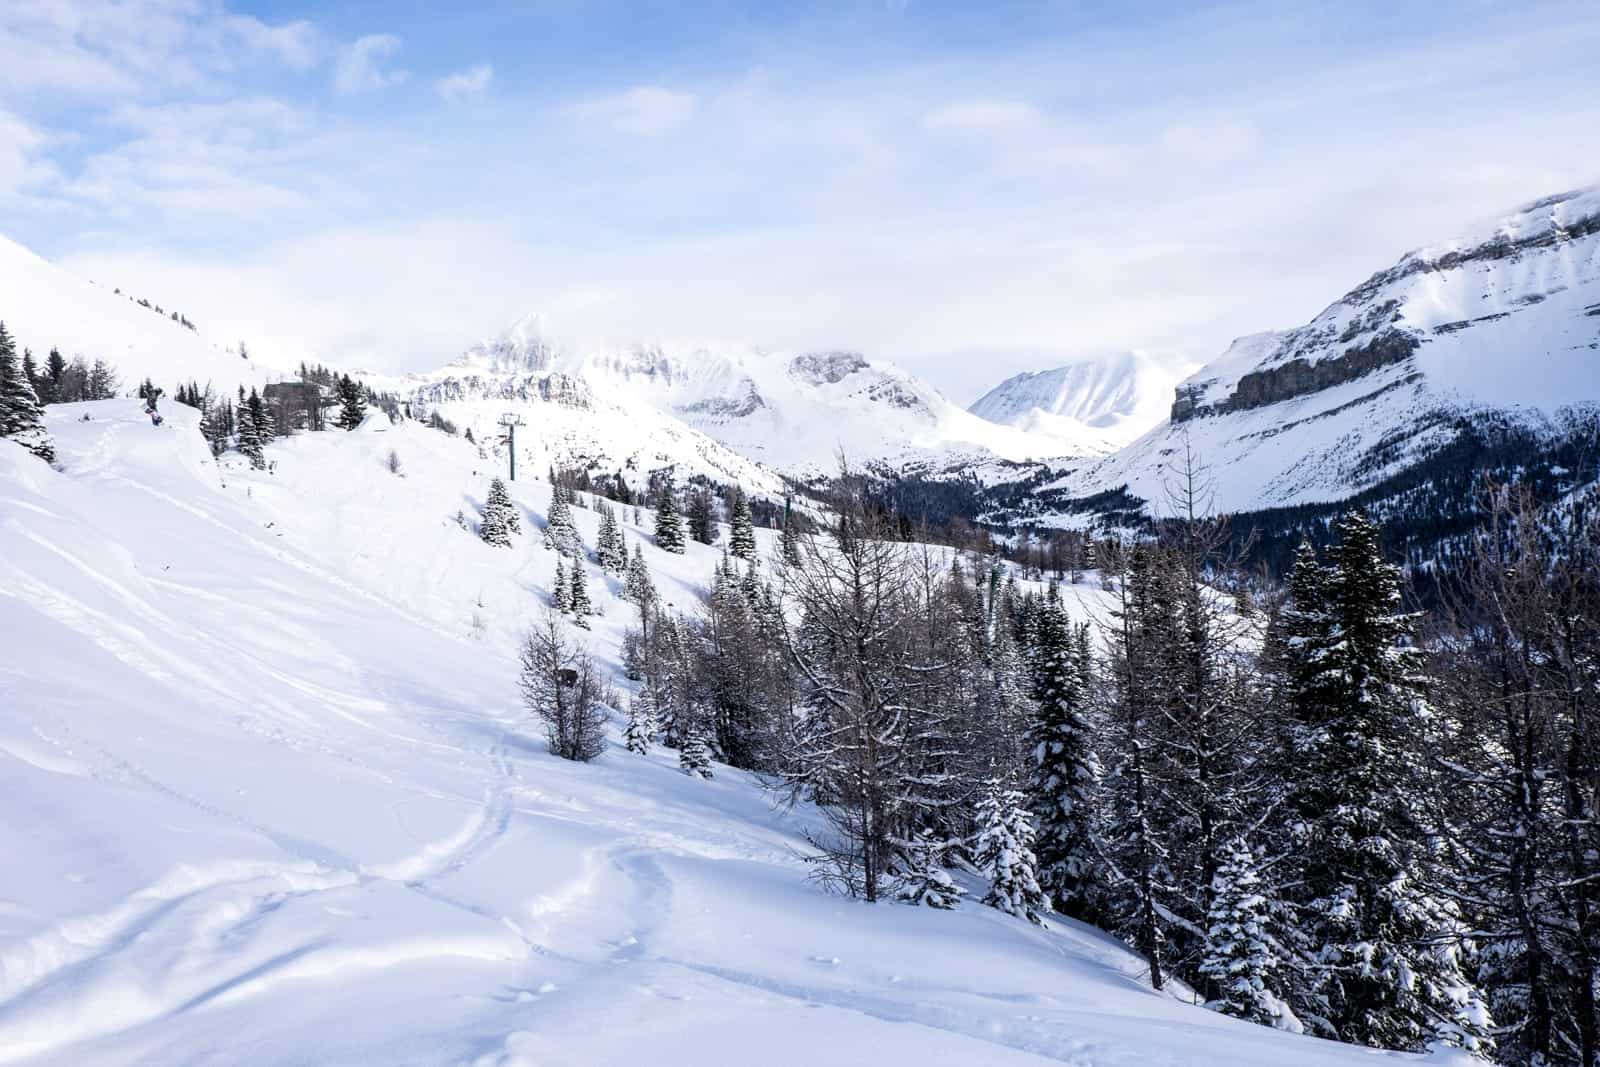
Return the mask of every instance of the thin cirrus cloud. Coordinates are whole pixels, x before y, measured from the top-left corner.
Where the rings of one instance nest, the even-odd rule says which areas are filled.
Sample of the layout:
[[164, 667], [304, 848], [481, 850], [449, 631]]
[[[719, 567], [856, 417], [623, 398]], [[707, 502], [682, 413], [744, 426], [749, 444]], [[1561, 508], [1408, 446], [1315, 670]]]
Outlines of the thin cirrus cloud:
[[435, 82], [436, 91], [443, 100], [449, 103], [461, 103], [484, 95], [493, 79], [493, 68], [486, 64], [480, 64], [439, 79]]
[[409, 76], [406, 70], [387, 67], [387, 63], [402, 47], [401, 39], [391, 34], [371, 34], [362, 36], [340, 50], [335, 63], [334, 86], [341, 93], [356, 93], [373, 91], [403, 82]]
[[694, 117], [699, 105], [699, 98], [691, 93], [672, 90], [657, 86], [640, 86], [616, 94], [586, 100], [572, 109], [574, 114], [581, 119], [602, 124], [620, 132], [644, 136], [655, 136], [669, 132], [685, 125]]

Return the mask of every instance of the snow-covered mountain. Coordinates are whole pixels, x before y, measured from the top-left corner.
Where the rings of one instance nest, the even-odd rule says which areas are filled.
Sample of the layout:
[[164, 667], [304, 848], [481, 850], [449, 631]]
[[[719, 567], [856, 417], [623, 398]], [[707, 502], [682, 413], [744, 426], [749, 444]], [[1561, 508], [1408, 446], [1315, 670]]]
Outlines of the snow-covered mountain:
[[643, 423], [663, 414], [701, 432], [752, 461], [798, 477], [831, 472], [841, 450], [851, 462], [898, 466], [910, 462], [946, 464], [963, 458], [1019, 460], [1060, 454], [1093, 455], [1106, 450], [1095, 432], [1064, 437], [994, 424], [959, 408], [931, 386], [902, 369], [846, 351], [789, 354], [653, 344], [618, 347], [573, 344], [556, 339], [538, 316], [530, 316], [496, 337], [474, 346], [446, 369], [408, 381], [407, 393], [437, 405], [548, 395], [589, 398], [638, 415]]
[[1097, 437], [1111, 448], [1127, 444], [1163, 420], [1170, 409], [1174, 387], [1182, 376], [1171, 364], [1139, 351], [1126, 351], [1038, 372], [1023, 372], [1005, 380], [970, 406], [968, 411], [989, 421], [1067, 440], [1090, 441]]
[[160, 311], [140, 304], [138, 292], [119, 292], [113, 283], [97, 285], [45, 260], [13, 240], [0, 236], [0, 316], [20, 350], [30, 348], [40, 363], [53, 346], [68, 360], [81, 356], [88, 362], [103, 358], [117, 370], [123, 389], [129, 391], [147, 375], [170, 392], [180, 382], [212, 383], [219, 391], [230, 391], [240, 384], [257, 385], [279, 378], [279, 369], [239, 355], [238, 350], [207, 338], [205, 334], [170, 317], [177, 307]]
[[[0, 890], [0, 1062], [33, 1064], [392, 1063], [508, 1067], [651, 1064], [889, 1067], [917, 1064], [1318, 1067], [1467, 1061], [1376, 1053], [1252, 1025], [1151, 990], [1136, 955], [1100, 932], [1054, 915], [1047, 930], [969, 900], [956, 911], [858, 903], [820, 891], [800, 857], [820, 818], [807, 803], [779, 810], [756, 777], [719, 764], [712, 782], [683, 775], [671, 750], [624, 751], [611, 712], [608, 751], [588, 765], [552, 757], [516, 691], [517, 645], [528, 620], [549, 598], [555, 559], [532, 531], [549, 516], [550, 488], [537, 477], [510, 486], [528, 530], [511, 549], [489, 547], [452, 520], [486, 482], [477, 450], [462, 438], [375, 417], [354, 433], [306, 433], [269, 445], [270, 472], [209, 454], [187, 407], [154, 428], [123, 400], [49, 408], [60, 470], [0, 440], [0, 808], [0, 853], [10, 858]], [[691, 542], [682, 556], [658, 550], [623, 508], [625, 537], [640, 548], [664, 598], [687, 606], [718, 563], [719, 550]], [[596, 580], [590, 648], [619, 686], [622, 632], [634, 616], [614, 579]], [[1111, 595], [1088, 583], [1064, 594], [1081, 617], [1109, 612]], [[576, 528], [593, 544], [599, 515], [576, 507]], [[762, 555], [775, 553], [773, 531], [757, 531]]]
[[1302, 327], [1244, 337], [1178, 387], [1167, 419], [1135, 442], [1098, 462], [1071, 465], [1014, 514], [1050, 524], [1088, 498], [1125, 488], [1132, 496], [1159, 507], [1172, 462], [1187, 439], [1215, 477], [1217, 509], [1238, 512], [1346, 500], [1360, 493], [1399, 495], [1431, 469], [1484, 468], [1492, 462], [1524, 462], [1537, 450], [1592, 431], [1600, 406], [1600, 186], [1542, 199], [1446, 243], [1411, 252], [1348, 292]]

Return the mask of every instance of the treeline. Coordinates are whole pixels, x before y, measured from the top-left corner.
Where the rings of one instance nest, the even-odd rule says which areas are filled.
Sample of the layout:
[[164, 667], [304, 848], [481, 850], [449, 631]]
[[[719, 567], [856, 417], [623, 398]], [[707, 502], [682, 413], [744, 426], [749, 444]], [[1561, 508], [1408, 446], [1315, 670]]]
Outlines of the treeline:
[[[1095, 595], [1083, 599], [1053, 582], [1041, 591], [999, 559], [899, 540], [895, 519], [842, 480], [827, 530], [786, 535], [772, 561], [726, 555], [694, 611], [669, 611], [644, 582], [629, 581], [640, 618], [625, 639], [625, 670], [638, 684], [626, 736], [631, 749], [664, 739], [691, 773], [710, 773], [713, 758], [763, 774], [787, 800], [816, 802], [827, 819], [811, 860], [819, 879], [851, 895], [951, 907], [961, 894], [949, 869], [973, 869], [989, 880], [983, 902], [1040, 923], [1052, 908], [1120, 935], [1145, 958], [1153, 986], [1180, 980], [1220, 1011], [1283, 1029], [1379, 1048], [1419, 1051], [1442, 1043], [1509, 1064], [1594, 1064], [1600, 918], [1600, 535], [1578, 507], [1548, 516], [1526, 498], [1497, 493], [1457, 579], [1456, 608], [1424, 616], [1403, 611], [1400, 569], [1385, 557], [1377, 528], [1361, 511], [1341, 515], [1323, 552], [1303, 544], [1283, 590], [1237, 575], [1227, 524], [1196, 518], [1164, 527], [1159, 539], [1093, 545]], [[1110, 603], [1089, 624], [1068, 602]], [[677, 505], [668, 506], [667, 547], [679, 542]]]

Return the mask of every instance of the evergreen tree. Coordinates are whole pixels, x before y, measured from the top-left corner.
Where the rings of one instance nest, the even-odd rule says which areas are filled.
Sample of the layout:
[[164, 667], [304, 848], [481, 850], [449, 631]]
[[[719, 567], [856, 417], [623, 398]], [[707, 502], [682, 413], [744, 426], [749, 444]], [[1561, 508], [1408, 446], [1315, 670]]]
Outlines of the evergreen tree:
[[599, 505], [601, 519], [597, 541], [597, 560], [602, 569], [608, 573], [623, 575], [628, 567], [628, 554], [621, 526], [612, 507], [603, 503]]
[[756, 547], [753, 516], [748, 498], [740, 486], [736, 485], [732, 492], [730, 511], [730, 539], [729, 550], [733, 556], [748, 561], [755, 559]]
[[707, 779], [713, 778], [712, 758], [703, 729], [697, 724], [691, 724], [685, 731], [680, 750], [680, 767], [687, 774]]
[[42, 405], [63, 402], [68, 368], [68, 364], [57, 348], [52, 347], [46, 361], [45, 368], [40, 380], [41, 389], [37, 398]]
[[1035, 642], [1037, 714], [1031, 731], [1032, 757], [1032, 805], [1038, 819], [1037, 849], [1041, 884], [1063, 913], [1082, 920], [1092, 917], [1098, 893], [1093, 883], [1097, 864], [1094, 830], [1095, 791], [1100, 768], [1093, 750], [1092, 729], [1086, 713], [1085, 673], [1089, 663], [1080, 661], [1073, 628], [1060, 601], [1052, 595], [1037, 611]]
[[24, 347], [22, 362], [23, 375], [33, 389], [36, 397], [42, 405], [41, 386], [41, 376], [30, 349]]
[[479, 537], [487, 543], [499, 547], [510, 547], [512, 534], [520, 528], [515, 506], [511, 501], [505, 485], [500, 478], [496, 477], [491, 480], [480, 522]]
[[800, 564], [800, 550], [797, 520], [793, 513], [791, 501], [786, 498], [783, 525], [780, 537], [780, 548], [782, 559], [785, 565], [796, 566]]
[[654, 702], [648, 685], [642, 685], [630, 703], [628, 720], [624, 735], [625, 745], [628, 751], [641, 755], [647, 754], [658, 730], [654, 707]]
[[1298, 1033], [1304, 1029], [1282, 995], [1280, 968], [1286, 950], [1274, 933], [1280, 916], [1259, 873], [1255, 854], [1245, 842], [1236, 839], [1227, 845], [1213, 883], [1213, 894], [1207, 917], [1205, 951], [1198, 968], [1213, 983], [1218, 995], [1208, 1006], [1227, 1014], [1261, 1024]]
[[560, 612], [564, 614], [571, 611], [572, 603], [572, 597], [570, 580], [562, 559], [558, 557], [556, 565], [556, 570], [552, 586], [552, 594], [553, 606]]
[[715, 507], [710, 492], [703, 488], [692, 488], [686, 495], [686, 504], [685, 513], [690, 536], [697, 542], [709, 545], [714, 543], [716, 539]]
[[574, 624], [585, 629], [589, 628], [587, 617], [596, 613], [588, 593], [584, 563], [580, 560], [574, 560], [569, 572], [568, 610], [572, 613]]
[[624, 586], [624, 594], [628, 600], [645, 608], [655, 600], [655, 591], [642, 552], [641, 546], [636, 543], [631, 557], [628, 563]]
[[[1316, 981], [1298, 1014], [1319, 1029], [1348, 1042], [1417, 1052], [1438, 1041], [1480, 1052], [1492, 1048], [1487, 1007], [1462, 968], [1463, 927], [1452, 903], [1435, 893], [1436, 854], [1427, 807], [1427, 762], [1435, 719], [1422, 694], [1416, 652], [1409, 644], [1414, 619], [1400, 612], [1399, 572], [1383, 558], [1376, 528], [1358, 511], [1338, 521], [1331, 565], [1316, 575], [1295, 573], [1295, 615], [1309, 637], [1287, 642], [1295, 711], [1296, 810], [1303, 823], [1299, 877], [1303, 943], [1312, 956]], [[1304, 604], [1300, 598], [1318, 595], [1321, 603]]]
[[367, 405], [364, 387], [346, 374], [339, 378], [337, 388], [341, 409], [336, 421], [338, 427], [347, 431], [354, 431], [365, 420]]
[[908, 903], [944, 910], [955, 909], [965, 891], [956, 885], [945, 866], [945, 847], [926, 831], [919, 831], [911, 846], [907, 871], [901, 878], [897, 887], [897, 898]]
[[578, 561], [583, 555], [582, 545], [574, 524], [571, 507], [571, 490], [561, 486], [554, 486], [552, 490], [550, 507], [544, 534], [544, 547]]
[[12, 440], [46, 462], [54, 462], [55, 456], [52, 442], [44, 426], [42, 408], [16, 356], [14, 343], [4, 324], [0, 322], [0, 437]]
[[678, 512], [673, 483], [669, 475], [663, 482], [657, 503], [655, 519], [655, 540], [658, 548], [671, 553], [683, 554], [686, 549], [682, 519]]
[[1022, 792], [1004, 788], [1000, 779], [992, 779], [980, 804], [977, 815], [980, 828], [976, 842], [976, 863], [991, 879], [991, 886], [982, 903], [1043, 926], [1043, 913], [1050, 909], [1050, 900], [1037, 881], [1037, 860], [1033, 851], [1034, 831]]

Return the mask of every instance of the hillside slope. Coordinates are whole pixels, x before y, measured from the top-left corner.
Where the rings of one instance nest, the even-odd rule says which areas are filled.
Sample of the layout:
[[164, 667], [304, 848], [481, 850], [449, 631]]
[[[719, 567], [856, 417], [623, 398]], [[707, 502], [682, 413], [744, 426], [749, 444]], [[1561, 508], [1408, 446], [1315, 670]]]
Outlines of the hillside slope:
[[[513, 651], [519, 634], [546, 595], [554, 560], [526, 533], [513, 551], [487, 547], [451, 520], [474, 505], [488, 472], [470, 444], [411, 423], [297, 437], [270, 447], [270, 472], [211, 460], [186, 408], [155, 429], [126, 400], [51, 409], [61, 472], [0, 441], [0, 806], [0, 850], [12, 860], [0, 892], [0, 1062], [58, 1064], [285, 1062], [508, 1065], [799, 1064], [1371, 1065], [1376, 1054], [1252, 1027], [1144, 989], [1135, 957], [1103, 936], [1062, 919], [1045, 932], [973, 903], [953, 913], [827, 897], [809, 884], [797, 855], [811, 812], [777, 812], [751, 777], [720, 767], [714, 782], [687, 779], [666, 751], [639, 758], [615, 747], [589, 766], [551, 758], [517, 700]], [[701, 545], [676, 558], [645, 547], [663, 597], [685, 606], [717, 557]], [[591, 643], [613, 670], [626, 611], [608, 582]], [[513, 487], [529, 528], [542, 521], [547, 486], [538, 480]], [[578, 508], [579, 531], [593, 542], [596, 515]]]
[[279, 370], [243, 357], [168, 316], [137, 303], [134, 295], [85, 280], [41, 258], [20, 245], [0, 235], [0, 317], [14, 337], [19, 350], [30, 347], [40, 364], [53, 346], [68, 360], [81, 355], [88, 362], [104, 358], [119, 374], [124, 391], [130, 392], [147, 375], [171, 392], [179, 382], [212, 383], [219, 392], [230, 392], [240, 384], [249, 386], [277, 379]]

